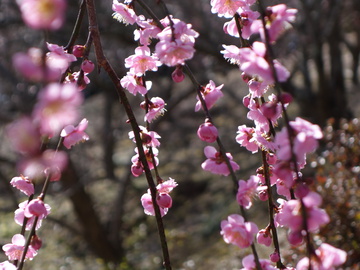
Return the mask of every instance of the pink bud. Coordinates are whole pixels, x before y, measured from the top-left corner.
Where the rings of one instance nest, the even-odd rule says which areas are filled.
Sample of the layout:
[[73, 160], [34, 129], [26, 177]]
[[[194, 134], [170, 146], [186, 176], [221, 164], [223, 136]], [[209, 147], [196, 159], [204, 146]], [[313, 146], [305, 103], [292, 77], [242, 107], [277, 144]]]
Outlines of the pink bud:
[[275, 253], [274, 251], [271, 255], [270, 253], [270, 260], [275, 263], [279, 261], [280, 259], [279, 253], [275, 251]]
[[157, 196], [157, 203], [160, 207], [165, 208], [170, 208], [172, 205], [172, 199], [170, 195], [166, 193], [162, 193]]
[[295, 194], [296, 197], [299, 198], [304, 198], [307, 194], [308, 196], [309, 191], [310, 191], [308, 186], [304, 183], [300, 183], [296, 185]]
[[260, 191], [259, 191], [258, 195], [260, 200], [263, 201], [267, 201], [268, 199], [268, 194], [267, 190], [262, 190]]
[[291, 94], [287, 93], [282, 93], [280, 96], [279, 101], [280, 101], [285, 104], [288, 104], [292, 102], [293, 100], [293, 98]]
[[75, 45], [73, 48], [73, 55], [80, 58], [81, 56], [82, 58], [85, 50], [85, 46], [81, 45]]
[[290, 231], [288, 235], [288, 240], [291, 245], [298, 246], [301, 244], [302, 244], [303, 240], [303, 235], [302, 237], [301, 231], [296, 231], [294, 232]]
[[24, 215], [28, 218], [32, 217], [33, 216], [43, 217], [47, 216], [48, 212], [43, 201], [39, 199], [35, 199], [31, 201], [30, 202], [26, 207], [24, 213]]
[[94, 64], [91, 60], [84, 60], [81, 65], [81, 69], [86, 73], [91, 73], [94, 69], [95, 65]]
[[276, 116], [277, 112], [277, 104], [275, 103], [265, 103], [261, 105], [261, 109], [260, 109], [265, 117], [269, 119], [271, 119]]
[[266, 157], [266, 159], [269, 165], [274, 165], [276, 163], [277, 159], [276, 155], [273, 153], [268, 153]]
[[270, 246], [272, 242], [272, 239], [270, 234], [268, 230], [264, 229], [262, 229], [258, 232], [257, 237], [257, 241], [258, 243], [266, 246]]
[[198, 130], [197, 133], [198, 137], [203, 141], [210, 143], [215, 142], [218, 136], [218, 131], [216, 127], [210, 122], [205, 122], [205, 123], [200, 125]]
[[134, 163], [131, 167], [131, 171], [134, 177], [138, 177], [143, 173], [143, 169], [139, 161], [138, 163]]
[[243, 100], [243, 105], [246, 107], [248, 107], [250, 103], [251, 97], [250, 99], [250, 95], [248, 95], [244, 97]]
[[185, 77], [185, 76], [182, 70], [182, 66], [181, 65], [177, 65], [175, 70], [174, 70], [172, 74], [172, 78], [174, 82], [179, 83], [183, 81]]
[[37, 235], [33, 235], [35, 236], [32, 236], [30, 245], [36, 250], [36, 251], [40, 249], [42, 245], [42, 241]]

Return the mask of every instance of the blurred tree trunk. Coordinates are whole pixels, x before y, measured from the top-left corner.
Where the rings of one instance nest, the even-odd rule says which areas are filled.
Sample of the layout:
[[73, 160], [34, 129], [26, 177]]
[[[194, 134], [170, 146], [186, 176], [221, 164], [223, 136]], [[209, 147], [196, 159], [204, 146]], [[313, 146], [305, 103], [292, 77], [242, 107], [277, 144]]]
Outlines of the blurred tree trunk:
[[93, 207], [93, 204], [90, 195], [85, 191], [84, 187], [80, 181], [78, 176], [72, 163], [69, 160], [69, 164], [63, 175], [62, 180], [63, 188], [66, 190], [70, 189], [69, 198], [73, 204], [74, 210], [82, 226], [82, 230], [84, 239], [95, 254], [97, 256], [107, 262], [119, 262], [123, 256], [123, 250], [120, 248], [115, 249], [108, 238], [108, 234], [107, 232], [101, 223], [99, 218]]

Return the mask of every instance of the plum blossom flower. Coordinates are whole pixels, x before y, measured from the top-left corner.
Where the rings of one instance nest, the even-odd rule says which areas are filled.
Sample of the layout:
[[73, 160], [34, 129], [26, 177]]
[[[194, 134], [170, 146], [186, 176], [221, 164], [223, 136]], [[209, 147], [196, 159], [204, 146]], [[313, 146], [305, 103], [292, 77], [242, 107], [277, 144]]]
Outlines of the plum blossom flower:
[[13, 264], [8, 261], [3, 261], [5, 262], [1, 262], [0, 265], [0, 270], [17, 270], [17, 267]]
[[35, 178], [43, 177], [46, 171], [52, 173], [57, 170], [62, 171], [66, 167], [67, 163], [67, 155], [62, 151], [55, 152], [54, 150], [48, 149], [43, 152], [33, 156], [29, 157], [25, 157], [19, 161], [17, 165], [18, 169], [22, 174], [27, 176], [32, 179], [37, 179]]
[[[290, 23], [295, 21], [296, 17], [297, 11], [296, 9], [288, 9], [285, 4], [280, 4], [273, 6], [267, 7], [266, 12], [265, 21], [266, 19], [266, 26], [269, 36], [271, 42], [275, 42], [280, 35], [288, 28], [290, 27]], [[263, 26], [261, 25], [260, 33], [262, 37], [262, 40], [265, 40], [265, 34], [264, 36]]]
[[224, 240], [226, 243], [235, 245], [241, 248], [247, 248], [253, 243], [254, 235], [258, 232], [258, 228], [255, 223], [251, 222], [246, 222], [242, 216], [235, 214], [231, 214], [233, 215], [228, 216], [227, 220], [223, 220], [221, 223], [221, 230], [220, 234], [222, 235]]
[[28, 196], [34, 194], [34, 186], [32, 182], [28, 177], [25, 177], [22, 175], [18, 177], [13, 177], [10, 183], [13, 187], [15, 187], [22, 192]]
[[[264, 43], [260, 42], [254, 42], [252, 48], [247, 48], [249, 47], [239, 49], [240, 58], [240, 69], [249, 75], [256, 76], [260, 77], [264, 83], [269, 84], [273, 83], [274, 81], [273, 75], [269, 63], [265, 59], [266, 51], [266, 47]], [[283, 82], [287, 80], [290, 74], [289, 71], [276, 60], [274, 60], [274, 65], [277, 75], [278, 81]]]
[[162, 30], [154, 23], [152, 19], [149, 19], [145, 20], [141, 14], [138, 19], [137, 23], [139, 27], [138, 29], [134, 30], [134, 40], [139, 42], [141, 45], [146, 46], [150, 45], [151, 41], [151, 39], [156, 37]]
[[[306, 154], [312, 152], [317, 148], [318, 144], [318, 140], [322, 138], [323, 136], [322, 132], [319, 126], [311, 123], [301, 118], [297, 117], [294, 121], [290, 121], [290, 126], [291, 126], [294, 138], [293, 141], [293, 151], [296, 156], [297, 161], [302, 168], [305, 164]], [[292, 153], [290, 145], [288, 132], [285, 127], [275, 136], [275, 144], [278, 144], [277, 156], [279, 160], [290, 161]]]
[[236, 197], [238, 203], [245, 208], [248, 209], [252, 206], [252, 199], [255, 195], [260, 181], [259, 177], [257, 176], [252, 175], [247, 181], [241, 180], [238, 181], [238, 189]]
[[21, 11], [22, 17], [25, 23], [30, 27], [36, 29], [56, 30], [60, 28], [63, 24], [65, 18], [66, 2], [65, 0], [23, 0], [21, 1], [17, 1]]
[[[2, 248], [4, 251], [9, 260], [20, 260], [23, 252], [26, 241], [25, 237], [23, 235], [19, 234], [15, 234], [12, 238], [12, 243], [10, 244], [5, 244]], [[37, 254], [36, 250], [30, 245], [28, 248], [25, 258], [25, 259], [29, 259], [32, 260]]]
[[125, 24], [126, 25], [130, 24], [132, 25], [136, 22], [138, 18], [133, 9], [128, 5], [121, 3], [117, 0], [113, 0], [112, 9], [114, 11], [113, 16], [113, 18], [120, 22]]
[[[153, 147], [151, 149], [153, 155], [154, 157], [155, 163], [155, 165], [150, 151], [151, 150], [144, 146], [144, 151], [148, 165], [150, 170], [154, 169], [154, 167], [158, 165], [159, 161], [159, 160], [157, 157], [159, 151], [157, 148]], [[140, 166], [142, 171], [143, 171], [143, 166], [139, 158], [138, 150], [136, 147], [135, 150], [136, 154], [131, 158], [132, 164], [131, 170], [134, 176], [137, 177], [141, 175], [139, 166]]]
[[[210, 80], [208, 84], [204, 87], [201, 90], [201, 94], [206, 104], [207, 108], [208, 109], [212, 108], [215, 104], [217, 100], [223, 96], [223, 94], [221, 91], [223, 84], [219, 86], [216, 86], [214, 82], [215, 81]], [[197, 99], [198, 101], [195, 106], [195, 110], [196, 112], [198, 111], [202, 108], [202, 104], [201, 103], [198, 96], [197, 95]]]
[[73, 125], [69, 125], [67, 126], [61, 131], [60, 136], [64, 138], [63, 141], [64, 146], [68, 149], [69, 149], [74, 145], [80, 142], [83, 142], [89, 140], [89, 135], [84, 132], [88, 125], [88, 121], [85, 117], [79, 124], [78, 126], [74, 127]]
[[[237, 12], [239, 15], [239, 23], [241, 27], [241, 35], [243, 39], [249, 39], [252, 34], [260, 32], [259, 31], [259, 29], [253, 26], [254, 23], [258, 21], [255, 20], [260, 17], [260, 13], [256, 11], [252, 11], [249, 7], [240, 7]], [[223, 29], [225, 33], [235, 37], [239, 37], [239, 31], [237, 27], [236, 21], [236, 17], [235, 17], [230, 21], [225, 23]]]
[[53, 68], [58, 68], [61, 73], [64, 73], [69, 66], [71, 62], [73, 62], [77, 60], [77, 58], [72, 54], [70, 54], [65, 51], [63, 46], [60, 46], [56, 44], [47, 43], [47, 47], [49, 51], [46, 55], [46, 60], [49, 66]]
[[34, 199], [30, 201], [25, 208], [24, 212], [24, 216], [28, 218], [30, 218], [34, 216], [39, 217], [39, 219], [45, 219], [50, 212], [50, 211], [43, 201], [40, 199]]
[[229, 18], [233, 17], [240, 7], [248, 7], [256, 2], [254, 1], [256, 0], [211, 0], [210, 4], [211, 4], [212, 8], [211, 11], [213, 14], [217, 13], [219, 17], [222, 17]]
[[[218, 152], [215, 147], [211, 146], [206, 146], [204, 149], [204, 153], [207, 158], [201, 165], [201, 166], [205, 171], [209, 171], [214, 174], [217, 174], [226, 176], [230, 174], [229, 168], [228, 167], [225, 161], [225, 157], [220, 153], [222, 152]], [[235, 171], [241, 168], [240, 167], [237, 163], [232, 160], [233, 158], [231, 154], [230, 153], [226, 153], [226, 155], [229, 160], [231, 166], [234, 171]]]
[[[311, 265], [312, 269], [321, 270], [334, 270], [336, 266], [339, 266], [345, 263], [347, 255], [345, 251], [336, 248], [326, 243], [322, 243], [315, 251], [316, 258], [311, 261]], [[299, 261], [296, 267], [297, 270], [305, 270], [309, 269], [309, 258], [305, 257]]]
[[[166, 105], [163, 99], [159, 97], [152, 97], [149, 102], [146, 103], [144, 100], [140, 105], [140, 107], [144, 109], [147, 109], [147, 112], [144, 117], [144, 120], [150, 123], [151, 122], [155, 119], [161, 115], [163, 115], [165, 112], [166, 111], [165, 106]], [[146, 104], [147, 104], [147, 108], [146, 108]]]
[[24, 155], [28, 155], [30, 156], [39, 152], [41, 143], [40, 139], [41, 137], [38, 127], [35, 125], [33, 120], [29, 117], [22, 117], [8, 125], [6, 129], [6, 134], [9, 139], [12, 146], [16, 151]]
[[38, 95], [38, 101], [33, 111], [33, 115], [35, 122], [39, 124], [41, 133], [50, 137], [53, 137], [55, 133], [59, 132], [63, 127], [76, 121], [78, 116], [78, 107], [82, 104], [83, 98], [77, 86], [73, 84], [65, 84], [51, 83], [44, 88]]
[[145, 81], [145, 87], [144, 85], [143, 78], [141, 77], [136, 76], [135, 74], [131, 72], [127, 72], [127, 76], [126, 74], [120, 81], [120, 84], [132, 94], [135, 96], [138, 92], [139, 94], [144, 95], [151, 89], [152, 83], [151, 81]]
[[21, 52], [14, 54], [12, 59], [13, 65], [17, 72], [18, 72], [27, 79], [34, 82], [38, 82], [47, 81], [47, 82], [59, 80], [63, 69], [68, 67], [68, 61], [61, 61], [60, 58], [56, 66], [50, 61], [46, 57], [44, 60], [44, 54], [42, 50], [38, 48], [30, 48], [27, 53]]
[[[28, 201], [25, 201], [19, 204], [19, 208], [16, 210], [15, 211], [14, 219], [17, 224], [21, 226], [22, 226], [25, 218], [25, 210], [28, 204]], [[31, 230], [35, 220], [35, 215], [34, 217], [33, 215], [28, 218], [25, 228], [27, 230]], [[40, 218], [39, 218], [36, 224], [36, 225], [35, 229], [37, 230], [41, 227], [42, 223], [42, 219]], [[51, 209], [50, 206], [47, 204], [45, 204], [45, 207], [47, 210], [49, 214]]]
[[172, 22], [171, 24], [167, 16], [166, 18], [161, 21], [165, 27], [157, 36], [159, 40], [155, 47], [155, 52], [161, 62], [166, 65], [170, 66], [183, 65], [185, 61], [192, 58], [195, 51], [194, 47], [195, 39], [199, 34], [193, 30], [191, 24], [187, 24], [178, 19], [170, 18]]
[[198, 129], [197, 134], [199, 138], [203, 141], [210, 143], [215, 142], [218, 136], [218, 131], [217, 129], [211, 122], [205, 121], [205, 123], [201, 124]]
[[[255, 270], [257, 269], [253, 253], [243, 258], [242, 262], [243, 266], [244, 267], [239, 270]], [[274, 266], [272, 266], [270, 261], [265, 259], [261, 259], [259, 260], [261, 268], [261, 269], [266, 270], [276, 270], [279, 268], [275, 268]]]
[[[168, 178], [170, 179], [161, 183], [156, 186], [157, 191], [156, 200], [160, 210], [161, 216], [164, 216], [172, 205], [172, 199], [170, 195], [168, 194], [178, 185], [173, 178]], [[153, 206], [151, 194], [150, 190], [148, 189], [147, 193], [143, 194], [141, 198], [141, 202], [144, 209], [145, 214], [154, 216], [155, 214], [154, 206]]]
[[257, 241], [258, 243], [266, 246], [270, 246], [272, 242], [272, 238], [271, 235], [270, 230], [266, 229], [261, 229], [257, 234]]
[[255, 134], [255, 129], [251, 127], [247, 127], [246, 125], [240, 125], [242, 126], [238, 126], [237, 137], [236, 135], [236, 140], [241, 146], [246, 148], [247, 150], [253, 152], [251, 153], [255, 153], [257, 152], [259, 147], [253, 137], [254, 132]]
[[82, 62], [81, 67], [81, 68], [86, 74], [87, 72], [87, 74], [92, 72], [94, 70], [95, 66], [95, 64], [90, 60], [86, 59]]
[[[139, 126], [140, 130], [140, 136], [142, 140], [143, 145], [145, 146], [152, 147], [156, 147], [160, 146], [160, 143], [158, 139], [162, 137], [157, 133], [154, 131], [148, 131], [145, 127], [141, 126]], [[134, 133], [135, 132], [131, 131], [129, 133], [129, 138], [135, 142], [136, 142], [135, 139]]]
[[144, 75], [146, 71], [150, 70], [152, 71], [156, 71], [161, 64], [156, 56], [151, 56], [151, 53], [149, 47], [145, 46], [140, 46], [135, 49], [135, 54], [130, 56], [125, 59], [125, 66], [126, 68], [130, 68], [130, 72], [136, 75], [136, 76], [140, 76]]

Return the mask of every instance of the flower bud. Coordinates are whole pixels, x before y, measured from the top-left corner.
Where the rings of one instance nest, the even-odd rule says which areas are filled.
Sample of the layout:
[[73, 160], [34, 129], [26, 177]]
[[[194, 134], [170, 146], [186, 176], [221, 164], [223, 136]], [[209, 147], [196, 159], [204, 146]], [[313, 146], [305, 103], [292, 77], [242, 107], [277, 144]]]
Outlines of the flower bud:
[[203, 141], [210, 143], [215, 142], [218, 136], [218, 131], [216, 127], [210, 122], [205, 122], [205, 123], [200, 125], [198, 130], [197, 133], [198, 137]]
[[138, 177], [143, 173], [143, 169], [140, 162], [136, 163], [134, 163], [131, 167], [131, 171], [134, 177]]
[[175, 70], [174, 70], [172, 74], [172, 78], [174, 82], [179, 83], [183, 81], [185, 77], [185, 76], [182, 70], [182, 66], [181, 65], [177, 65]]
[[274, 251], [271, 255], [270, 253], [270, 260], [275, 263], [279, 261], [280, 259], [279, 253], [275, 251], [275, 253]]
[[24, 213], [24, 215], [28, 218], [33, 217], [31, 216], [36, 216], [44, 218], [45, 217], [48, 215], [48, 212], [43, 201], [39, 199], [35, 199], [31, 201], [30, 202], [26, 207]]
[[170, 208], [172, 205], [172, 199], [170, 195], [166, 193], [162, 193], [157, 196], [157, 203], [160, 207], [165, 208]]
[[266, 246], [270, 246], [272, 242], [272, 239], [270, 234], [268, 230], [264, 229], [262, 229], [258, 232], [257, 237], [257, 241], [258, 243]]
[[94, 69], [95, 65], [94, 64], [91, 60], [84, 60], [81, 65], [81, 69], [86, 73], [91, 73]]
[[33, 235], [31, 239], [31, 241], [30, 245], [37, 251], [41, 248], [42, 244], [42, 240], [36, 235]]
[[73, 48], [73, 55], [76, 57], [83, 57], [84, 52], [85, 50], [85, 46], [83, 45], [75, 45]]

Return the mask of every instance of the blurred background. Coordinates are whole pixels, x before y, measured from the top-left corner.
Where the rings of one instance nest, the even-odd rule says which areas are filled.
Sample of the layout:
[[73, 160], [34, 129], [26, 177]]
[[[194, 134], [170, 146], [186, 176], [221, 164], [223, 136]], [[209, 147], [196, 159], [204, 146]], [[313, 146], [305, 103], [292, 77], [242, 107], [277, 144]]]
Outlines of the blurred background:
[[[161, 252], [154, 218], [145, 215], [139, 199], [148, 188], [144, 177], [134, 178], [130, 172], [130, 159], [134, 154], [135, 144], [127, 138], [131, 127], [126, 122], [127, 118], [111, 82], [104, 71], [90, 74], [91, 82], [84, 91], [85, 99], [81, 114], [89, 120], [89, 142], [74, 146], [69, 152], [70, 164], [60, 182], [52, 183], [46, 201], [53, 209], [38, 233], [43, 242], [43, 246], [34, 260], [25, 264], [25, 269], [77, 269], [161, 269]], [[289, 0], [285, 1], [263, 1], [272, 5], [283, 3], [299, 11], [292, 29], [282, 36], [275, 48], [275, 54], [292, 74], [284, 89], [294, 96], [295, 102], [289, 106], [290, 117], [300, 116], [324, 128], [325, 135], [318, 152], [310, 157], [305, 175], [313, 181], [313, 187], [324, 196], [323, 206], [333, 221], [323, 229], [314, 241], [317, 245], [323, 241], [348, 251], [347, 269], [359, 269], [360, 247], [360, 137], [359, 111], [360, 0]], [[157, 73], [149, 73], [148, 78], [154, 82], [148, 95], [162, 97], [167, 104], [165, 115], [156, 120], [150, 127], [161, 135], [159, 172], [163, 179], [174, 178], [180, 185], [172, 192], [173, 206], [164, 218], [173, 269], [240, 269], [242, 257], [250, 251], [225, 244], [220, 235], [220, 221], [238, 210], [230, 179], [202, 171], [200, 165], [205, 159], [203, 149], [206, 144], [198, 139], [196, 132], [199, 125], [204, 122], [203, 112], [194, 113], [196, 91], [188, 78], [178, 85], [171, 80], [172, 68], [161, 67]], [[13, 235], [21, 230], [12, 220], [19, 203], [27, 199], [9, 185], [11, 178], [18, 175], [15, 169], [17, 157], [10, 147], [4, 131], [5, 126], [21, 115], [30, 113], [41, 85], [30, 83], [21, 78], [13, 68], [11, 58], [14, 53], [27, 51], [31, 47], [43, 47], [44, 41], [66, 46], [77, 16], [79, 1], [69, 1], [66, 23], [60, 31], [45, 34], [28, 28], [23, 23], [15, 1], [0, 0], [0, 166], [0, 246], [10, 242]], [[215, 124], [218, 128], [225, 147], [241, 167], [237, 175], [239, 179], [247, 180], [260, 164], [260, 154], [252, 155], [235, 143], [237, 126], [252, 123], [246, 118], [247, 110], [241, 103], [248, 91], [237, 67], [226, 62], [220, 53], [223, 44], [238, 45], [238, 40], [225, 35], [222, 28], [225, 21], [210, 12], [210, 0], [166, 1], [168, 9], [177, 18], [191, 24], [200, 35], [196, 42], [196, 55], [188, 63], [199, 82], [205, 85], [211, 78], [217, 85], [224, 84], [224, 96], [211, 111]], [[123, 59], [132, 54], [137, 45], [133, 38], [134, 26], [125, 26], [112, 19], [111, 0], [97, 2], [98, 21], [105, 53], [121, 79], [126, 73]], [[249, 219], [257, 223], [259, 228], [265, 228], [268, 222], [266, 203], [257, 200], [249, 212]], [[286, 246], [286, 231], [281, 231], [284, 261], [294, 266], [301, 256], [301, 250]], [[139, 123], [143, 125], [143, 111], [139, 106], [141, 98], [128, 94]], [[85, 18], [77, 44], [84, 44], [87, 36], [87, 21]], [[146, 1], [160, 19], [166, 13], [153, 1]], [[260, 247], [260, 255], [265, 258], [274, 250]], [[0, 261], [6, 260], [6, 256], [0, 252]], [[78, 71], [80, 63], [75, 63], [73, 69]], [[148, 16], [138, 5], [138, 12]], [[89, 57], [95, 62], [94, 54]]]

